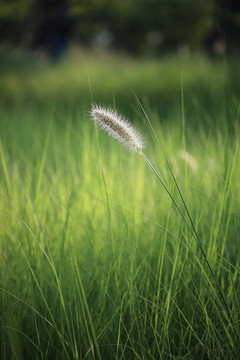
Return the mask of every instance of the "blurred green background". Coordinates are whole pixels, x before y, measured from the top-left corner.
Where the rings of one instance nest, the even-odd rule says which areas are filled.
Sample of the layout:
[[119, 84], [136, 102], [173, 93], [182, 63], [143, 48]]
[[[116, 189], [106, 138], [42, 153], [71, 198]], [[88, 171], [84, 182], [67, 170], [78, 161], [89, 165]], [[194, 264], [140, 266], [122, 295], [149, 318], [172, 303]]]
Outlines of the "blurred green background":
[[170, 50], [182, 52], [202, 48], [213, 54], [220, 55], [227, 51], [232, 53], [239, 50], [240, 23], [240, 7], [238, 1], [220, 0], [203, 0], [199, 2], [192, 0], [134, 0], [130, 1], [124, 0], [90, 0], [86, 1], [68, 0], [17, 0], [13, 1], [1, 0], [0, 5], [0, 40], [12, 44], [20, 44], [30, 48], [42, 47], [55, 57], [60, 56], [69, 41], [74, 41], [83, 46], [87, 47], [120, 49], [134, 54], [149, 55], [160, 55]]
[[[240, 235], [240, 165], [239, 161], [240, 75], [239, 51], [240, 25], [240, 1], [221, 0], [81, 0], [0, 0], [0, 358], [4, 360], [51, 359], [155, 360], [159, 359], [234, 360], [239, 358]], [[183, 221], [157, 180], [137, 153], [129, 154], [103, 132], [97, 132], [89, 118], [91, 102], [109, 105], [128, 118], [143, 135], [146, 142], [146, 152], [182, 210], [183, 206], [158, 142], [164, 148], [220, 287], [230, 309], [232, 319], [223, 307], [215, 281], [208, 271], [200, 250]], [[155, 130], [153, 134], [147, 116]], [[141, 110], [140, 101], [147, 115]]]
[[116, 102], [120, 109], [126, 111], [131, 117], [134, 98], [131, 89], [136, 93], [140, 100], [165, 116], [168, 111], [179, 110], [181, 85], [184, 89], [186, 108], [195, 112], [204, 106], [205, 112], [216, 113], [217, 103], [220, 113], [227, 112], [230, 119], [231, 105], [239, 96], [240, 81], [239, 60], [240, 16], [239, 1], [211, 0], [197, 2], [193, 0], [130, 0], [91, 0], [87, 1], [65, 0], [28, 0], [14, 1], [0, 0], [0, 100], [2, 107], [25, 103], [38, 105], [55, 102], [60, 106], [79, 104], [88, 107], [91, 101], [98, 101], [112, 105]]

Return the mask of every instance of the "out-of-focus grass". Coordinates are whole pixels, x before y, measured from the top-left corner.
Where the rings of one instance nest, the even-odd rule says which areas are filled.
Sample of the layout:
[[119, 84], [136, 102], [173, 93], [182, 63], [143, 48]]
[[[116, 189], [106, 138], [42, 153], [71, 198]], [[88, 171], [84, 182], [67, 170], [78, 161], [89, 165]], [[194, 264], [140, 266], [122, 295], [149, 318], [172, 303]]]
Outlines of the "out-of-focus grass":
[[185, 106], [195, 112], [200, 108], [204, 108], [206, 112], [228, 111], [227, 104], [240, 95], [240, 72], [237, 60], [216, 59], [210, 60], [202, 55], [188, 56], [167, 56], [161, 59], [151, 60], [138, 60], [124, 56], [117, 56], [113, 54], [94, 54], [83, 51], [72, 49], [60, 63], [50, 63], [43, 59], [34, 59], [28, 54], [5, 53], [3, 49], [0, 49], [0, 69], [1, 75], [0, 90], [2, 103], [11, 105], [25, 102], [28, 106], [32, 103], [45, 104], [57, 101], [59, 106], [71, 106], [75, 103], [85, 103], [91, 100], [90, 87], [95, 100], [111, 103], [115, 101], [128, 109], [133, 102], [134, 98], [130, 89], [134, 90], [140, 98], [151, 101], [151, 105], [159, 108], [164, 114], [172, 108], [179, 109], [180, 103], [181, 79], [183, 79], [185, 96]]
[[[8, 359], [191, 359], [237, 359], [239, 354], [239, 245], [240, 184], [238, 102], [236, 89], [228, 85], [225, 65], [197, 58], [192, 62], [171, 58], [160, 61], [136, 61], [124, 58], [100, 57], [97, 64], [92, 56], [84, 54], [76, 61], [74, 56], [55, 66], [40, 62], [13, 60], [12, 64], [5, 62], [5, 69], [2, 73], [5, 84], [0, 111], [0, 294], [1, 314], [0, 335], [1, 359]], [[204, 247], [232, 313], [233, 324], [228, 322], [214, 283], [204, 263], [197, 245], [159, 183], [138, 154], [128, 153], [115, 141], [102, 132], [97, 137], [94, 125], [90, 123], [87, 113], [91, 99], [115, 104], [131, 115], [131, 120], [144, 135], [147, 143], [146, 153], [160, 173], [177, 202], [181, 204], [158, 144], [129, 89], [131, 86], [139, 96], [146, 96], [145, 106], [157, 134], [165, 150], [189, 207]], [[12, 75], [16, 83], [10, 92], [7, 84]], [[184, 105], [181, 101], [181, 73], [183, 77]], [[193, 102], [196, 93], [199, 107]], [[91, 83], [92, 95], [89, 90], [88, 75]], [[160, 113], [163, 103], [165, 116]], [[154, 111], [149, 107], [153, 100]]]

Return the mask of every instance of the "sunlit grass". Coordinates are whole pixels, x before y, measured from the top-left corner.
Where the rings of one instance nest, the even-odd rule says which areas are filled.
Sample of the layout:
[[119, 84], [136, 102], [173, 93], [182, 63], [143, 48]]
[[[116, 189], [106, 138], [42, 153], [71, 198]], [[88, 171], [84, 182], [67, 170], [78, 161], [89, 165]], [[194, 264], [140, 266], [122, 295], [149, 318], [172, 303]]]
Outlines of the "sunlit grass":
[[[239, 131], [237, 106], [230, 111], [235, 114], [230, 128], [225, 113], [218, 125], [206, 126], [205, 111], [190, 112], [198, 120], [192, 122], [186, 107], [184, 132], [181, 110], [169, 108], [166, 118], [146, 106], [149, 117], [172, 166], [175, 175], [186, 200], [204, 248], [231, 311], [233, 323], [229, 324], [217, 290], [194, 239], [162, 187], [138, 154], [126, 152], [122, 146], [101, 132], [96, 135], [96, 130], [88, 117], [90, 94], [89, 99], [70, 106], [54, 102], [41, 107], [38, 103], [27, 107], [19, 102], [14, 107], [2, 106], [0, 116], [0, 235], [1, 307], [0, 342], [2, 359], [214, 359], [237, 359], [239, 352], [239, 226], [240, 196]], [[182, 204], [156, 139], [133, 97], [132, 102], [131, 120], [144, 135], [147, 143], [146, 153], [164, 180], [178, 204]], [[38, 87], [44, 94], [43, 86], [48, 91], [47, 82]], [[92, 90], [93, 100], [97, 102], [99, 97]], [[208, 113], [210, 125], [214, 113]]]

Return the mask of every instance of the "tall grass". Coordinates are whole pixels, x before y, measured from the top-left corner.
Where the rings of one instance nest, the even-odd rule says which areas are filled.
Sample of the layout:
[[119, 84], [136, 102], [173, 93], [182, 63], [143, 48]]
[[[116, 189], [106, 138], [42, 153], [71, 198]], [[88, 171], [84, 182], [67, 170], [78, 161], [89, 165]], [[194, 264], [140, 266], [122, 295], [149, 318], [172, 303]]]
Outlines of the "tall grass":
[[[158, 113], [147, 110], [155, 130], [172, 166], [207, 255], [229, 307], [234, 321], [230, 325], [224, 313], [217, 290], [196, 244], [183, 220], [142, 159], [136, 153], [128, 154], [102, 132], [97, 133], [87, 117], [90, 100], [71, 107], [66, 105], [26, 106], [20, 102], [14, 107], [2, 106], [0, 110], [0, 212], [1, 216], [0, 239], [0, 277], [1, 308], [0, 343], [2, 359], [207, 359], [237, 359], [239, 355], [239, 213], [240, 209], [239, 200], [239, 124], [233, 120], [229, 132], [226, 112], [217, 126], [206, 127], [204, 110], [196, 112], [197, 124], [191, 124], [186, 108], [185, 129], [183, 133], [181, 111], [170, 111], [164, 120]], [[147, 122], [143, 117], [138, 125], [149, 145], [145, 151], [180, 205], [180, 198], [159, 146]], [[237, 106], [230, 109], [236, 120], [239, 115]], [[132, 111], [133, 124], [139, 120], [139, 113]]]

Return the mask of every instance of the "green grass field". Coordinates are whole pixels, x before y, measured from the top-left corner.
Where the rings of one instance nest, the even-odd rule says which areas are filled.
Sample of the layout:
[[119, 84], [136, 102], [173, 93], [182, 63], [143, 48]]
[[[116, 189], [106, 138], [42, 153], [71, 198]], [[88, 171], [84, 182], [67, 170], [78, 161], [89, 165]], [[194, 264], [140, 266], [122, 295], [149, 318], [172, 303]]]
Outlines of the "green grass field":
[[[117, 359], [122, 360], [189, 359], [238, 359], [240, 355], [240, 283], [240, 165], [239, 161], [240, 67], [235, 60], [210, 60], [200, 55], [186, 58], [172, 56], [158, 60], [139, 60], [113, 55], [97, 55], [73, 52], [58, 65], [35, 59], [27, 54], [7, 53], [1, 49], [0, 64], [0, 258], [0, 359], [13, 359]], [[207, 267], [198, 245], [165, 191], [139, 154], [126, 152], [120, 144], [95, 128], [88, 115], [91, 101], [114, 107], [131, 121], [143, 135], [147, 145], [145, 152], [161, 176], [175, 200], [185, 214], [184, 208], [158, 142], [131, 89], [139, 97], [171, 165], [196, 227], [203, 246], [231, 313], [226, 311], [214, 280]]]

